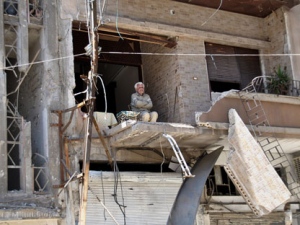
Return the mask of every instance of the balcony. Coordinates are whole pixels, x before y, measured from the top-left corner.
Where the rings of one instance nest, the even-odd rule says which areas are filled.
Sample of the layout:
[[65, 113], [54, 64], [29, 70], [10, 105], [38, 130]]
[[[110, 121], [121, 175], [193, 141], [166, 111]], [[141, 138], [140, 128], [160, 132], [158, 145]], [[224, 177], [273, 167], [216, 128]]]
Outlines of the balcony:
[[[211, 108], [206, 112], [196, 112], [196, 125], [204, 127], [208, 127], [219, 130], [227, 130], [229, 126], [229, 122], [228, 113], [230, 109], [235, 109], [248, 128], [253, 134], [259, 131], [261, 136], [275, 136], [284, 145], [285, 153], [294, 153], [299, 151], [300, 141], [300, 123], [298, 118], [300, 113], [299, 103], [300, 81], [296, 80], [290, 80], [286, 87], [281, 89], [270, 89], [273, 77], [256, 77], [250, 85], [241, 91], [231, 91], [213, 94], [214, 98]], [[254, 109], [254, 113], [246, 109], [245, 104], [249, 105]]]
[[254, 86], [257, 93], [276, 94], [276, 95], [297, 96], [297, 98], [300, 94], [300, 81], [298, 80], [288, 80], [287, 82], [279, 80], [278, 78], [271, 76], [268, 76], [264, 77], [257, 77], [252, 81], [252, 85]]

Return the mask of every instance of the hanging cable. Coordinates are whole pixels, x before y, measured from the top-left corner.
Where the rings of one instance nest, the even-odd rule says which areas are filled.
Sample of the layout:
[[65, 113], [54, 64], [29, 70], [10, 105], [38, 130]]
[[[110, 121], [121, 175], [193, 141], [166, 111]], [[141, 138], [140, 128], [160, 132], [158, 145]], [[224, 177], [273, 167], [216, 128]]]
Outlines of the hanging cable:
[[88, 188], [91, 192], [96, 198], [104, 208], [109, 214], [116, 224], [119, 225], [119, 224], [116, 220], [112, 214], [108, 209], [103, 203], [99, 197], [94, 193], [90, 186], [88, 186]]
[[99, 5], [98, 3], [99, 7], [99, 12], [100, 16], [99, 14], [99, 19], [97, 28], [99, 28], [99, 27], [102, 23], [102, 18], [103, 18], [101, 6], [101, 0], [99, 0]]
[[223, 3], [223, 0], [221, 0], [219, 6], [216, 10], [206, 21], [201, 24], [201, 26], [205, 25], [220, 9]]
[[[104, 14], [106, 7], [107, 3], [106, 5], [106, 0], [104, 0], [102, 10], [102, 15], [104, 19]], [[101, 21], [102, 23], [104, 22], [102, 21]]]
[[40, 52], [40, 48], [36, 53], [31, 63], [28, 64], [29, 66], [25, 72], [24, 76], [23, 77], [19, 82], [18, 86], [17, 87], [14, 91], [7, 94], [7, 96], [8, 96], [14, 93], [19, 90], [20, 87], [22, 83], [28, 74], [31, 68], [34, 63], [34, 62], [39, 54]]
[[107, 100], [105, 87], [103, 81], [103, 80], [100, 76], [100, 74], [97, 74], [97, 78], [99, 78], [101, 82], [103, 89], [104, 98], [105, 102], [105, 118], [106, 120], [107, 106]]
[[162, 175], [163, 169], [163, 165], [165, 162], [165, 157], [162, 146], [161, 141], [161, 135], [160, 137], [160, 144], [161, 152], [163, 156], [163, 158], [162, 156], [163, 160], [160, 166], [161, 167], [161, 171], [160, 171]]
[[22, 64], [17, 64], [13, 66], [3, 67], [2, 68], [0, 67], [1, 70], [8, 70], [13, 69], [20, 66], [34, 65], [47, 62], [55, 61], [57, 60], [69, 58], [73, 58], [79, 56], [85, 55], [85, 53], [81, 53], [81, 54], [66, 56], [67, 57], [62, 57], [51, 59], [40, 61], [30, 63]]
[[73, 94], [73, 96], [76, 96], [80, 94], [87, 93], [87, 89], [84, 91]]
[[167, 118], [167, 122], [169, 122], [170, 111], [170, 107], [168, 95], [167, 93], [164, 95], [166, 95], [168, 110]]
[[[102, 191], [104, 206], [106, 204], [105, 201], [104, 185], [103, 182], [103, 173], [101, 170], [101, 181]], [[104, 216], [105, 222], [107, 219], [105, 213], [105, 208], [104, 210]]]
[[120, 209], [123, 215], [124, 219], [124, 225], [126, 225], [126, 215], [125, 211], [126, 205], [125, 207], [124, 200], [123, 191], [121, 179], [120, 180], [121, 191], [122, 199], [122, 204], [119, 203], [117, 196], [118, 188], [119, 178], [120, 176], [119, 171], [116, 160], [116, 153], [115, 151], [114, 162], [114, 194], [113, 194], [115, 202], [116, 202]]
[[210, 55], [211, 59], [216, 70], [217, 70], [217, 68], [213, 55]]
[[[217, 57], [215, 56], [232, 57], [250, 57], [248, 56], [257, 57], [283, 57], [300, 56], [300, 53], [294, 53], [296, 54], [291, 53], [287, 54], [216, 54], [196, 53], [160, 53], [140, 52], [116, 52], [110, 51], [108, 52], [100, 52], [103, 54], [110, 54], [115, 55], [113, 54], [132, 55], [143, 55], [170, 56], [201, 56], [205, 57], [208, 56], [212, 56]], [[23, 64], [17, 64], [12, 66], [4, 67], [0, 67], [0, 70], [10, 70], [20, 66], [26, 66], [31, 64], [34, 65], [42, 63], [54, 61], [64, 59], [72, 58], [86, 55], [86, 53], [81, 53], [79, 54], [73, 55], [44, 60], [36, 62]]]
[[119, 6], [119, 0], [117, 0], [117, 4], [116, 2], [117, 7], [115, 8], [117, 8], [116, 17], [116, 29], [119, 36], [122, 40], [124, 40], [122, 36], [119, 31], [118, 27], [118, 23], [119, 11], [118, 4]]
[[101, 5], [101, 0], [99, 0], [99, 5], [98, 3], [99, 7], [99, 12], [100, 16], [99, 17], [97, 29], [98, 28], [103, 24], [104, 24], [104, 21], [110, 20], [109, 18], [105, 20], [104, 19], [104, 12], [106, 8], [106, 0], [104, 0], [102, 6]]
[[86, 0], [85, 4], [86, 8], [86, 13], [87, 21], [86, 19], [87, 23], [86, 21], [88, 32], [88, 36], [89, 44], [91, 43], [90, 30], [90, 24], [89, 26], [90, 22], [89, 20], [90, 18], [90, 12], [91, 10], [89, 6], [89, 3], [87, 3], [91, 0]]

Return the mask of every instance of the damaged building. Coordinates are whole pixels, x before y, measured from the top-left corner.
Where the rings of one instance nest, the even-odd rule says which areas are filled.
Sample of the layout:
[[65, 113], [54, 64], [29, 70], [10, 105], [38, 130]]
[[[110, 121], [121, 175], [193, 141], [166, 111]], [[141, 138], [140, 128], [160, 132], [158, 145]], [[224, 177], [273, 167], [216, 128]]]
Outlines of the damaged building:
[[[173, 224], [198, 225], [255, 224], [264, 225], [299, 224], [300, 172], [300, 122], [298, 118], [300, 85], [300, 0], [215, 1], [195, 0], [122, 0], [54, 0], [2, 0], [0, 6], [0, 149], [0, 224], [60, 225], [87, 224]], [[129, 105], [135, 82], [143, 82], [159, 116], [156, 123], [138, 121], [137, 116], [119, 116], [131, 111]], [[87, 99], [89, 87], [95, 88], [94, 94]]]

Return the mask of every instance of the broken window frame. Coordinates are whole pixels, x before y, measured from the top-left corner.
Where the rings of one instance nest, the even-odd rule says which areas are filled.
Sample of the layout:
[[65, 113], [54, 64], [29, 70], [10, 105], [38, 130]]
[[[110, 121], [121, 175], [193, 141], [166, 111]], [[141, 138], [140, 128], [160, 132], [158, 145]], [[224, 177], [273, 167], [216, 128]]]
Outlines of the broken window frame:
[[[7, 121], [6, 128], [7, 132], [5, 153], [7, 158], [2, 163], [6, 165], [2, 165], [4, 175], [0, 179], [2, 185], [1, 192], [10, 194], [31, 193], [48, 194], [50, 190], [50, 177], [48, 171], [48, 161], [46, 157], [40, 154], [34, 153], [32, 158], [31, 140], [29, 148], [25, 143], [27, 137], [24, 131], [26, 121], [24, 119], [18, 112], [18, 100], [15, 99], [16, 103], [12, 103], [11, 101], [14, 97], [8, 95], [14, 94], [16, 91], [7, 93], [7, 100], [6, 117]], [[23, 1], [15, 0], [4, 0], [3, 5], [4, 23], [7, 29], [11, 31], [11, 36], [15, 38], [9, 42], [11, 43], [4, 43], [4, 51], [5, 55], [6, 69], [3, 71], [6, 77], [6, 82], [9, 76], [15, 77], [16, 87], [18, 82], [22, 81], [24, 74], [18, 71], [18, 65], [24, 65], [19, 60], [23, 57], [19, 57], [21, 53], [18, 49], [18, 39], [21, 37], [20, 26], [25, 25], [18, 22], [18, 18], [22, 16], [19, 20], [26, 19], [29, 24], [32, 18], [37, 22], [42, 21], [42, 15], [38, 17], [32, 14], [29, 15], [29, 7], [43, 10], [43, 0], [27, 0]], [[25, 7], [27, 14], [20, 14], [18, 11], [19, 7], [22, 11]], [[8, 13], [9, 6], [11, 10], [15, 10]], [[30, 29], [26, 25], [24, 29]], [[6, 83], [4, 87], [8, 87]]]

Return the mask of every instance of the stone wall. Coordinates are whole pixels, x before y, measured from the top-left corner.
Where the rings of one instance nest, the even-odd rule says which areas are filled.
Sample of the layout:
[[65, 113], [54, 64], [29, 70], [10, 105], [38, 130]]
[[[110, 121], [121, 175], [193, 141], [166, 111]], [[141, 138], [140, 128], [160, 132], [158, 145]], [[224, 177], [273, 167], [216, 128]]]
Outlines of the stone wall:
[[287, 26], [288, 47], [289, 51], [288, 53], [296, 55], [291, 56], [291, 61], [293, 73], [293, 79], [298, 80], [300, 80], [300, 56], [299, 58], [300, 48], [299, 44], [300, 42], [300, 26], [299, 22], [300, 18], [300, 5], [297, 5], [285, 14], [285, 18]]
[[[284, 8], [280, 8], [275, 12], [270, 15], [264, 19], [264, 31], [266, 34], [267, 38], [270, 43], [270, 47], [261, 51], [262, 55], [261, 58], [263, 62], [262, 64], [264, 69], [264, 74], [270, 76], [278, 66], [284, 67], [286, 66], [289, 74], [291, 74], [291, 65], [290, 56], [288, 55], [283, 56], [282, 54], [288, 54], [289, 52], [287, 41], [287, 34], [285, 24], [285, 19], [284, 15], [285, 11]], [[265, 56], [269, 54], [272, 55]]]
[[[178, 113], [180, 100], [175, 97], [177, 88], [180, 84], [180, 75], [178, 69], [178, 58], [175, 54], [177, 49], [171, 49], [151, 44], [142, 44], [141, 47], [142, 52], [155, 53], [154, 55], [143, 55], [142, 59], [143, 63], [143, 74], [146, 92], [150, 94], [152, 100], [154, 105], [153, 110], [157, 111], [159, 115], [158, 121], [165, 122], [180, 122], [180, 113]], [[155, 55], [158, 53], [160, 53], [159, 55]], [[168, 54], [170, 55], [163, 55]]]
[[[172, 49], [161, 47], [151, 44], [142, 44], [142, 51], [148, 54], [143, 56], [143, 71], [146, 88], [151, 97], [154, 104], [153, 110], [157, 110], [159, 114], [159, 121], [164, 122], [173, 122], [194, 123], [194, 112], [201, 109], [206, 109], [210, 105], [208, 83], [208, 79], [206, 67], [205, 56], [191, 55], [189, 54], [205, 53], [204, 42], [200, 42], [196, 40], [185, 38], [184, 37], [180, 39], [176, 48]], [[150, 53], [156, 53], [153, 55]]]
[[194, 117], [196, 111], [205, 111], [209, 108], [210, 104], [210, 97], [209, 82], [206, 63], [205, 54], [204, 40], [185, 38], [181, 38], [178, 44], [177, 50], [179, 55], [178, 58], [178, 63], [179, 67], [178, 71], [180, 75], [180, 87], [179, 98], [182, 98], [181, 114], [185, 115], [181, 118], [181, 122], [189, 123], [195, 125], [195, 115]]
[[[215, 9], [206, 8], [189, 4], [165, 0], [154, 0], [150, 2], [145, 0], [125, 0], [123, 1], [107, 1], [107, 6], [103, 15], [106, 18], [111, 18], [110, 22], [114, 22], [117, 16], [119, 25], [123, 24], [123, 17], [139, 23], [140, 26], [147, 27], [148, 23], [156, 24], [156, 28], [160, 29], [162, 25], [169, 25], [177, 27], [182, 27], [195, 30], [199, 30], [221, 34], [227, 34], [237, 36], [265, 40], [263, 29], [262, 19], [250, 16], [244, 16], [239, 14], [220, 11], [217, 14]], [[69, 10], [65, 10], [72, 15], [74, 19], [81, 20], [86, 20], [85, 0], [77, 0], [77, 8], [71, 8], [67, 6]], [[67, 0], [64, 4], [69, 5]]]

